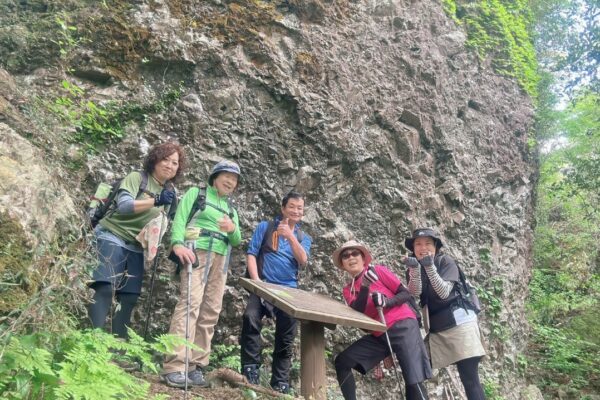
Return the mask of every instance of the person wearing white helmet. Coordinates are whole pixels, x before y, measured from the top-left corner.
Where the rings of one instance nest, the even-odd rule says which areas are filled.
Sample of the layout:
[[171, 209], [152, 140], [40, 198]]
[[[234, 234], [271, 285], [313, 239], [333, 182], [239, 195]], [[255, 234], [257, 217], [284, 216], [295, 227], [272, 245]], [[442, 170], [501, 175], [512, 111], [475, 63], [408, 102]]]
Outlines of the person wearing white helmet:
[[[186, 346], [179, 346], [174, 354], [167, 355], [163, 364], [162, 378], [169, 386], [184, 387], [188, 384], [199, 386], [207, 386], [201, 369], [208, 365], [213, 334], [222, 306], [222, 300], [227, 274], [227, 265], [231, 246], [238, 246], [241, 242], [241, 234], [237, 212], [230, 203], [230, 196], [238, 186], [240, 174], [240, 165], [228, 160], [223, 160], [212, 168], [206, 188], [193, 187], [186, 192], [180, 203], [173, 221], [171, 240], [172, 252], [182, 265], [194, 265], [190, 278], [181, 272], [180, 297], [172, 316], [169, 333], [185, 338], [186, 330], [186, 316], [189, 324], [189, 341], [195, 344], [199, 349], [192, 349], [189, 358], [189, 372], [186, 380]], [[191, 280], [191, 298], [189, 311], [187, 297], [188, 278]], [[203, 199], [202, 207], [197, 207], [198, 199]]]
[[429, 323], [428, 338], [432, 365], [435, 369], [447, 367], [452, 364], [456, 365], [467, 396], [468, 400], [485, 400], [484, 392], [478, 375], [478, 365], [485, 352], [481, 340], [476, 311], [463, 301], [459, 290], [460, 280], [459, 269], [453, 258], [441, 252], [443, 245], [440, 235], [430, 228], [420, 228], [413, 231], [412, 237], [405, 239], [405, 247], [412, 253], [410, 257], [403, 257], [402, 262], [408, 266], [408, 288], [411, 294], [420, 298], [421, 306], [426, 307]]

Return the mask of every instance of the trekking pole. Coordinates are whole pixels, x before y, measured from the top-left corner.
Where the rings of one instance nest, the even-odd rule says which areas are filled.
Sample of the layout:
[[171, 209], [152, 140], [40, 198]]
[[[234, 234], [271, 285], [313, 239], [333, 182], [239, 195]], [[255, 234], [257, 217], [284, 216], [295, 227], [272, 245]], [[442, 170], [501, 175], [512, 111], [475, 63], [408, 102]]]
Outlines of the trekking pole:
[[[192, 273], [193, 263], [187, 263], [187, 292], [186, 309], [185, 332], [186, 345], [185, 350], [185, 387], [184, 400], [187, 400], [188, 388], [189, 359], [189, 344], [188, 344], [190, 336], [189, 331], [190, 310], [191, 304], [191, 295]], [[194, 250], [194, 243], [189, 241], [186, 244], [186, 248]]]
[[158, 264], [160, 252], [160, 247], [159, 247], [155, 256], [152, 271], [150, 283], [149, 294], [147, 302], [146, 313], [147, 316], [146, 319], [143, 332], [143, 337], [144, 341], [147, 341], [147, 337], [151, 318], [151, 314], [150, 313], [152, 304], [153, 296], [153, 291]]
[[[159, 259], [161, 248], [161, 241], [159, 240], [157, 251], [155, 256], [153, 265], [150, 283], [150, 287], [146, 311], [147, 318], [146, 319], [143, 332], [143, 338], [146, 342], [151, 318], [151, 314], [150, 313], [152, 304], [153, 296], [153, 292], [155, 280]], [[171, 206], [169, 206], [169, 212], [167, 215], [167, 222], [173, 218], [170, 215], [171, 210]], [[172, 183], [171, 186], [172, 189]], [[162, 241], [162, 235], [161, 238]]]
[[[388, 349], [390, 352], [390, 356], [392, 359], [392, 361], [396, 377], [398, 382], [400, 382], [400, 376], [398, 370], [398, 366], [396, 360], [395, 353], [394, 353], [392, 348], [390, 339], [387, 330], [384, 333], [388, 347]], [[383, 311], [383, 306], [381, 305], [376, 305], [376, 308], [378, 312], [380, 319], [383, 324], [387, 326]]]
[[[396, 377], [399, 383], [400, 380], [398, 363], [396, 358], [397, 358], [392, 348], [388, 333], [385, 330], [384, 335], [385, 335], [389, 351], [391, 356]], [[387, 326], [383, 312], [383, 304], [375, 302], [376, 306], [381, 322]], [[416, 385], [419, 391], [421, 399], [425, 400], [426, 398], [423, 393], [419, 382]]]

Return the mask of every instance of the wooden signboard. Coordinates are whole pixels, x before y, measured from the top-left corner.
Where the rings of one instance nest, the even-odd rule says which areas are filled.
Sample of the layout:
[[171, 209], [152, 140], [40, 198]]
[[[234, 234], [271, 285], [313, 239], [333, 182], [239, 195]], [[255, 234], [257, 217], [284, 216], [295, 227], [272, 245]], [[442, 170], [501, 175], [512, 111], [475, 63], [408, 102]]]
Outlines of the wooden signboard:
[[276, 306], [301, 322], [301, 393], [305, 399], [326, 400], [325, 352], [324, 329], [326, 325], [333, 328], [337, 325], [341, 325], [375, 331], [382, 331], [386, 329], [385, 325], [351, 308], [340, 302], [321, 294], [307, 292], [303, 290], [291, 288], [244, 278], [240, 278], [241, 286]]

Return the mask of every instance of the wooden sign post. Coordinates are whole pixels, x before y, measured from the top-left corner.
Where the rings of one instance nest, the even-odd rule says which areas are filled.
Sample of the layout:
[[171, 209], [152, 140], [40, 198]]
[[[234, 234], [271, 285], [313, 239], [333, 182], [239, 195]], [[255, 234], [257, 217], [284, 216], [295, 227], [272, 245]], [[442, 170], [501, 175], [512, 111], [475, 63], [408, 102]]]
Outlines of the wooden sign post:
[[387, 326], [361, 313], [354, 310], [342, 303], [326, 296], [301, 290], [244, 278], [240, 278], [240, 285], [284, 311], [301, 322], [301, 393], [305, 399], [318, 400], [326, 400], [326, 374], [324, 328], [326, 326], [333, 329], [338, 325], [354, 327], [374, 331], [385, 331]]

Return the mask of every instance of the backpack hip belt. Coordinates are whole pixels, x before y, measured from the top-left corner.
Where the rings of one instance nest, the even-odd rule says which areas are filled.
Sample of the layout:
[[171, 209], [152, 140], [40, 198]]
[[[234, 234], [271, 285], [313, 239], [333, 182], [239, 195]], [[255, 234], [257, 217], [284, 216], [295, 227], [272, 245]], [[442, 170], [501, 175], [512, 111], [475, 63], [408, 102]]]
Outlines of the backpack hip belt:
[[[229, 244], [229, 240], [227, 236], [218, 232], [216, 232], [204, 229], [201, 229], [199, 235], [201, 237], [209, 237], [213, 239], [217, 239], [222, 241], [227, 245]], [[209, 247], [212, 247], [212, 242], [211, 240]]]

